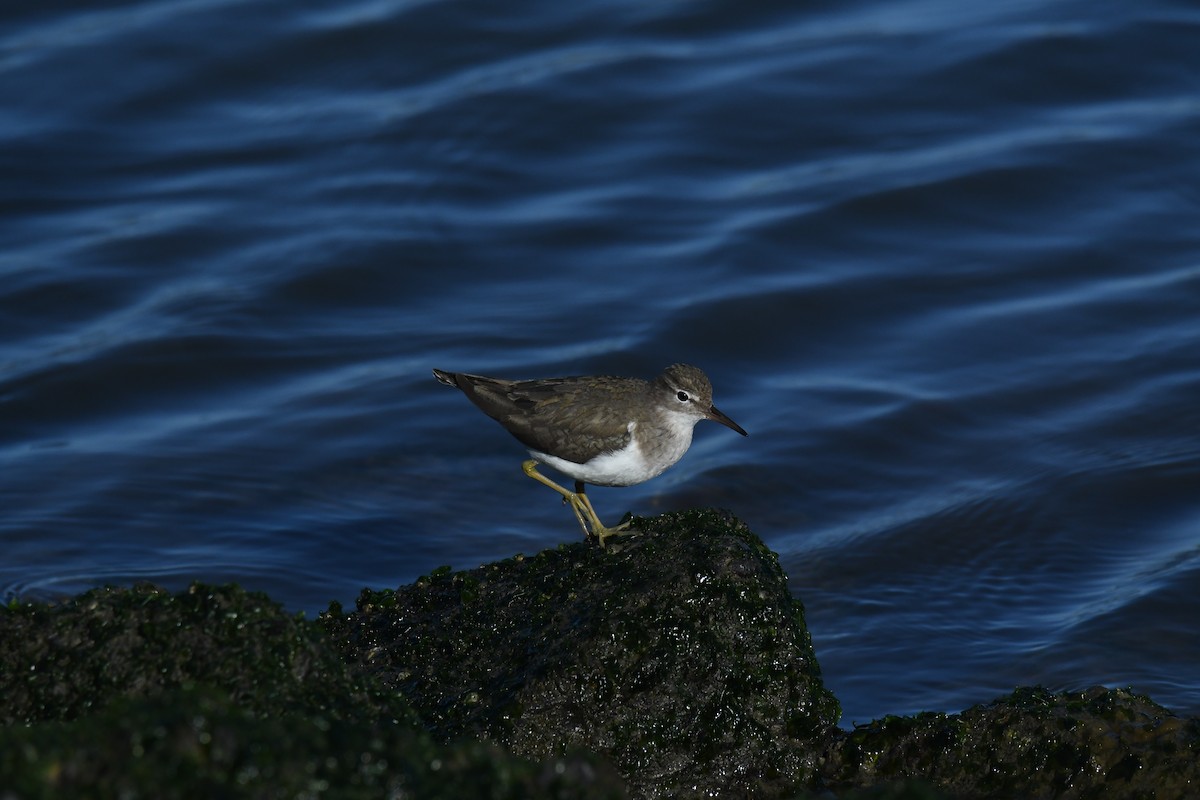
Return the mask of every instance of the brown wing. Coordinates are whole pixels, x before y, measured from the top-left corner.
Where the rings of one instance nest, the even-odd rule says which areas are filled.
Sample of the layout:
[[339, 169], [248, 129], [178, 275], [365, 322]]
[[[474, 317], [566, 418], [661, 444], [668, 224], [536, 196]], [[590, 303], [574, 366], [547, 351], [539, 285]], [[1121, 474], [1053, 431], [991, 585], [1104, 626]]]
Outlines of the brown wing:
[[623, 449], [630, 440], [627, 415], [614, 407], [614, 399], [645, 391], [646, 384], [635, 379], [621, 378], [563, 378], [527, 381], [511, 381], [466, 374], [443, 373], [482, 411], [499, 422], [526, 447], [577, 463], [583, 463], [603, 453]]

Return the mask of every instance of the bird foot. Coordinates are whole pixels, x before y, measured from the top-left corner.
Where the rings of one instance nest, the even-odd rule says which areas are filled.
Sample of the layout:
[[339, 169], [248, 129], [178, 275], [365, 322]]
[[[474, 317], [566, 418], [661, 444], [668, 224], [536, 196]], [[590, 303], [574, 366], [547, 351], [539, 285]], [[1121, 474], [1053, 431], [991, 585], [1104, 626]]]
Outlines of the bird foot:
[[601, 525], [590, 533], [590, 536], [596, 538], [600, 546], [603, 548], [608, 540], [613, 537], [630, 534], [636, 532], [632, 525], [632, 515], [627, 515], [627, 517], [615, 526], [609, 527]]

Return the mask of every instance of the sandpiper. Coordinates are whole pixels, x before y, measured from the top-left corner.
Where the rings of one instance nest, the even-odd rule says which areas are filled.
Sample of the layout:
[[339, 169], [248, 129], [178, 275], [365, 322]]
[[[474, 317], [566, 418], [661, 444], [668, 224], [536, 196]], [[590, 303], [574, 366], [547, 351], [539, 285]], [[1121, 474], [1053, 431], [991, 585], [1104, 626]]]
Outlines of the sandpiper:
[[[677, 363], [665, 369], [654, 381], [610, 376], [585, 376], [517, 381], [433, 369], [437, 381], [462, 390], [471, 401], [527, 447], [532, 458], [522, 463], [525, 474], [558, 492], [572, 508], [586, 536], [595, 536], [602, 547], [607, 538], [626, 527], [628, 523], [609, 528], [601, 523], [585, 492], [585, 484], [628, 487], [659, 475], [682, 457], [691, 444], [694, 425], [702, 419], [714, 420], [745, 436], [747, 432], [713, 405], [711, 381], [698, 367]], [[564, 488], [537, 471], [539, 461], [575, 479], [575, 492]]]

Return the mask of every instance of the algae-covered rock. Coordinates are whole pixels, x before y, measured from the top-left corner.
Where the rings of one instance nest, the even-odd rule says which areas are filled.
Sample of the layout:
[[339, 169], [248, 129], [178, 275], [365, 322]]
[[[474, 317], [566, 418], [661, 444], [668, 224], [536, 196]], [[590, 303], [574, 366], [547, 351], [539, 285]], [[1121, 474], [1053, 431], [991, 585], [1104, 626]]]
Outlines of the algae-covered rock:
[[70, 720], [95, 710], [115, 698], [149, 696], [166, 690], [200, 683], [222, 689], [238, 704], [260, 716], [304, 710], [340, 718], [394, 717], [417, 724], [408, 704], [358, 678], [328, 645], [327, 639], [313, 622], [287, 614], [269, 597], [233, 586], [218, 587], [195, 584], [178, 595], [145, 583], [127, 589], [107, 588], [90, 591], [58, 605], [14, 604], [0, 610], [0, 723]]
[[462, 572], [441, 571], [393, 592], [363, 592], [353, 614], [333, 610], [322, 619], [348, 658], [405, 695], [430, 727], [446, 740], [472, 734], [504, 744], [520, 754], [541, 757], [576, 745], [607, 755], [638, 793], [648, 796], [683, 796], [716, 792], [762, 797], [789, 795], [816, 781], [817, 762], [840, 712], [835, 698], [823, 687], [800, 603], [791, 597], [776, 556], [741, 523], [716, 512], [688, 512], [635, 522], [641, 533], [624, 537], [605, 550], [583, 542]]
[[92, 591], [59, 605], [13, 604], [0, 609], [0, 721], [0, 798], [114, 797], [129, 798], [254, 797], [617, 798], [626, 796], [623, 783], [600, 759], [574, 754], [537, 763], [478, 742], [443, 744], [428, 736], [403, 698], [350, 669], [314, 622], [288, 615], [265, 596], [230, 587], [195, 586], [177, 595], [149, 585]]
[[1061, 695], [1030, 688], [960, 713], [887, 717], [849, 732], [836, 728], [837, 702], [823, 687], [799, 602], [790, 597], [777, 558], [741, 524], [716, 512], [689, 512], [636, 522], [641, 533], [614, 540], [608, 549], [580, 543], [459, 573], [445, 569], [397, 591], [364, 592], [352, 614], [335, 607], [316, 622], [287, 614], [262, 594], [198, 584], [176, 595], [151, 586], [91, 591], [59, 605], [11, 603], [0, 611], [0, 798], [98, 797], [569, 798], [729, 796], [807, 798], [830, 786], [841, 800], [963, 800], [977, 798], [1188, 798], [1200, 795], [1200, 720], [1182, 720], [1144, 697], [1105, 688]]
[[419, 732], [396, 725], [372, 727], [345, 720], [298, 714], [262, 717], [239, 707], [226, 693], [192, 689], [115, 701], [98, 713], [72, 722], [47, 722], [28, 727], [0, 728], [0, 797], [28, 800], [73, 797], [161, 800], [200, 798], [419, 798], [423, 800], [459, 800], [469, 798], [504, 800], [591, 798], [606, 800], [626, 797], [620, 778], [587, 760], [569, 757], [536, 764], [479, 741], [440, 746]]
[[915, 779], [907, 779], [879, 784], [864, 788], [841, 790], [835, 795], [827, 791], [809, 796], [803, 800], [957, 800], [926, 781]]
[[829, 775], [832, 783], [853, 787], [906, 776], [921, 776], [958, 798], [1071, 798], [1100, 800], [1190, 798], [1200, 794], [1200, 720], [1179, 718], [1147, 698], [1125, 691], [1096, 688], [1080, 693], [1053, 694], [1043, 689], [1027, 688], [989, 704], [975, 706], [957, 715], [925, 714], [906, 718], [890, 717], [854, 729], [831, 760]]

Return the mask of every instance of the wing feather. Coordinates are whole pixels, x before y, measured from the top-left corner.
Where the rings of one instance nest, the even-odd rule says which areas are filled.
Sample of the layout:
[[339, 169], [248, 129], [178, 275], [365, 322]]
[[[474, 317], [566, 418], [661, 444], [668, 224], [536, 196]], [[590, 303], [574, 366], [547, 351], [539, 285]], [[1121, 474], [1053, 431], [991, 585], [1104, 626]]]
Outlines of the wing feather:
[[630, 442], [629, 416], [613, 401], [646, 391], [647, 383], [636, 379], [608, 377], [582, 379], [573, 377], [532, 381], [511, 381], [459, 373], [454, 375], [456, 384], [478, 408], [500, 423], [527, 448], [582, 464], [599, 455], [624, 448]]

